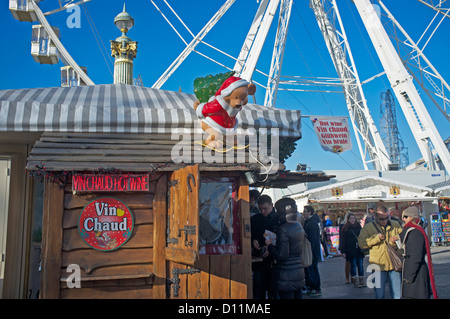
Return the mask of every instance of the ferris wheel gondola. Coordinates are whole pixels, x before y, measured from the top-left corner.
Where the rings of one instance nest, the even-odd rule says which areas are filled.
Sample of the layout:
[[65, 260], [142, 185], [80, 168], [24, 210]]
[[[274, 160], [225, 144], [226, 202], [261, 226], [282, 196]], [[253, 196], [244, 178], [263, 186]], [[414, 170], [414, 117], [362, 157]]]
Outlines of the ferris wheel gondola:
[[30, 4], [31, 0], [10, 0], [9, 3], [9, 9], [15, 19], [20, 21], [29, 22], [34, 22], [38, 21], [37, 15], [33, 9]]
[[[36, 25], [32, 25], [32, 30], [31, 53], [35, 61], [41, 64], [57, 64], [59, 61], [58, 55], [58, 51], [54, 43], [51, 39], [46, 31], [44, 26], [40, 24]], [[55, 34], [59, 37], [59, 29], [53, 26], [52, 28]]]

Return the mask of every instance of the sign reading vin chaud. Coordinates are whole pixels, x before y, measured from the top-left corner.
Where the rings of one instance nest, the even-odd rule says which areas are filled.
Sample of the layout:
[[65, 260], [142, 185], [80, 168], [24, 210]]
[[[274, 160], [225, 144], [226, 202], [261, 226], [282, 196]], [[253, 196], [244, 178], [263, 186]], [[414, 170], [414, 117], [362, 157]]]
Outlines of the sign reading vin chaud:
[[78, 228], [80, 235], [88, 245], [95, 249], [103, 251], [110, 251], [118, 248], [127, 242], [133, 230], [134, 222], [132, 214], [129, 208], [121, 201], [112, 197], [102, 197], [94, 200], [84, 207], [79, 218]]
[[312, 116], [311, 114], [310, 118], [313, 125], [314, 130], [319, 140], [320, 145], [324, 150], [339, 154], [343, 152], [352, 148], [352, 145], [347, 117], [331, 116]]

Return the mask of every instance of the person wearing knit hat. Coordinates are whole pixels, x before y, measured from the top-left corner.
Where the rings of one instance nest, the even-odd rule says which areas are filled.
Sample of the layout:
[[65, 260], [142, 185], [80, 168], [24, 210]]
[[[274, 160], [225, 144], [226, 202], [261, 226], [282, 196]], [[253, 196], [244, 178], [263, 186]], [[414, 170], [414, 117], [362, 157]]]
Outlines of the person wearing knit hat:
[[235, 76], [232, 76], [224, 81], [213, 97], [211, 97], [207, 103], [195, 103], [196, 114], [201, 121], [203, 130], [207, 132], [209, 135], [205, 142], [214, 149], [221, 144], [216, 141], [222, 140], [222, 136], [228, 134], [234, 134], [238, 123], [236, 116], [243, 106], [248, 103], [248, 95], [253, 95], [256, 90], [256, 86], [250, 83], [245, 80]]
[[[403, 211], [402, 217], [405, 223], [403, 231], [398, 235], [401, 245], [404, 250], [404, 256], [402, 274], [402, 287], [401, 291], [403, 299], [429, 299], [432, 293], [434, 299], [438, 299], [435, 283], [429, 241], [424, 229], [419, 225], [420, 217], [419, 209], [415, 206], [411, 206]], [[428, 265], [425, 261], [425, 255], [427, 255]]]
[[376, 209], [375, 220], [364, 225], [358, 237], [358, 246], [363, 249], [369, 250], [369, 264], [377, 265], [379, 277], [376, 283], [373, 287], [377, 299], [385, 299], [385, 286], [388, 281], [391, 294], [391, 298], [396, 299], [401, 299], [401, 274], [395, 270], [388, 254], [388, 245], [395, 246], [395, 242], [402, 230], [401, 226], [398, 222], [389, 219], [386, 206], [378, 205]]
[[403, 219], [409, 217], [410, 217], [413, 219], [417, 219], [420, 217], [419, 210], [416, 206], [411, 206], [409, 207], [403, 211], [402, 218]]

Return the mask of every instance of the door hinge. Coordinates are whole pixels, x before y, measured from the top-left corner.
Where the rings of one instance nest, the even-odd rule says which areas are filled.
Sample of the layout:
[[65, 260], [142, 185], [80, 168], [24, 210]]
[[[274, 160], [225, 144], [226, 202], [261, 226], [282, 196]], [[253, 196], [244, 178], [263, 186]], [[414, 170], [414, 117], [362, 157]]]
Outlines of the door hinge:
[[178, 180], [172, 180], [168, 182], [167, 200], [168, 207], [166, 208], [170, 209], [171, 189], [172, 186], [176, 186], [178, 182]]
[[169, 188], [173, 186], [176, 186], [178, 182], [179, 181], [175, 179], [168, 182], [168, 184]]
[[[178, 298], [179, 294], [180, 284], [180, 279], [179, 275], [185, 274], [190, 275], [197, 273], [201, 272], [200, 271], [199, 269], [191, 268], [183, 269], [177, 268], [173, 268], [172, 270], [173, 278], [169, 279], [168, 280], [168, 286], [173, 285], [173, 296]], [[168, 293], [170, 298], [170, 287]]]
[[[172, 186], [176, 186], [178, 182], [179, 181], [175, 179], [168, 182], [167, 201], [167, 208], [169, 211], [170, 207], [171, 199], [170, 193], [171, 195], [171, 188]], [[178, 243], [178, 239], [176, 238], [171, 238], [170, 235], [170, 225], [169, 218], [167, 221], [166, 238], [167, 245], [172, 244], [176, 244]]]
[[178, 244], [178, 239], [176, 238], [170, 237], [170, 221], [168, 218], [167, 222], [166, 237], [166, 239], [167, 245], [172, 244]]

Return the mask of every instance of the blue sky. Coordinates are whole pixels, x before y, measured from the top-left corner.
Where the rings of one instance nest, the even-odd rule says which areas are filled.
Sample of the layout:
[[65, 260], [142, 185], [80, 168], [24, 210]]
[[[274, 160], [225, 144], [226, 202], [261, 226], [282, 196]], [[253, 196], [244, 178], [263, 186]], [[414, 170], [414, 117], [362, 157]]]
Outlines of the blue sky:
[[[80, 28], [68, 28], [67, 21], [71, 14], [65, 11], [48, 16], [49, 23], [59, 28], [62, 42], [78, 64], [87, 67], [90, 78], [97, 84], [112, 83], [113, 60], [110, 56], [110, 41], [121, 35], [113, 23], [114, 17], [122, 11], [124, 0], [91, 0], [81, 9]], [[134, 76], [141, 75], [144, 86], [150, 87], [182, 51], [185, 45], [149, 0], [127, 0], [127, 11], [135, 20], [135, 27], [128, 32], [129, 37], [138, 42], [138, 51], [134, 66]], [[0, 89], [47, 87], [59, 86], [61, 61], [58, 65], [41, 65], [33, 61], [30, 51], [31, 23], [16, 21], [8, 11], [8, 1], [1, 0], [0, 22], [4, 37], [0, 58], [3, 75], [0, 79]], [[293, 7], [283, 66], [282, 75], [294, 75], [306, 77], [336, 77], [336, 73], [308, 0], [296, 0]], [[322, 150], [314, 133], [309, 118], [303, 118], [303, 137], [297, 144], [297, 150], [286, 163], [288, 169], [295, 169], [297, 163], [306, 163], [311, 170], [352, 169], [363, 169], [356, 142], [353, 137], [353, 149], [338, 155]], [[204, 39], [208, 43], [233, 56], [237, 57], [258, 6], [257, 0], [238, 0]], [[382, 67], [353, 3], [347, 0], [337, 0], [361, 82], [383, 71]], [[343, 94], [333, 93], [291, 93], [280, 90], [275, 107], [301, 110], [303, 115], [327, 115], [348, 116]], [[161, 88], [192, 93], [194, 78], [228, 71], [222, 67], [193, 52]], [[415, 0], [384, 1], [391, 12], [414, 40], [418, 39], [436, 12]], [[214, 0], [191, 0], [187, 1], [168, 1], [194, 34], [198, 33], [225, 1]], [[449, 51], [450, 18], [446, 18], [431, 39], [424, 52], [445, 79], [450, 82]], [[387, 77], [383, 76], [362, 86], [375, 124], [380, 130], [380, 94], [390, 87]], [[410, 163], [421, 157], [400, 107], [397, 102], [397, 120], [401, 136], [408, 150]], [[268, 74], [276, 28], [276, 17], [256, 68]], [[437, 108], [424, 99], [430, 114], [443, 139], [450, 137], [450, 125]], [[172, 14], [162, 0], [153, 0], [180, 32], [188, 43], [193, 38]], [[198, 51], [215, 59], [231, 69], [235, 60], [220, 54], [201, 44], [197, 47]], [[44, 12], [58, 8], [58, 0], [46, 0], [40, 4]], [[263, 103], [264, 93], [262, 87], [257, 87], [256, 103]], [[255, 73], [254, 80], [266, 84], [266, 78]]]

